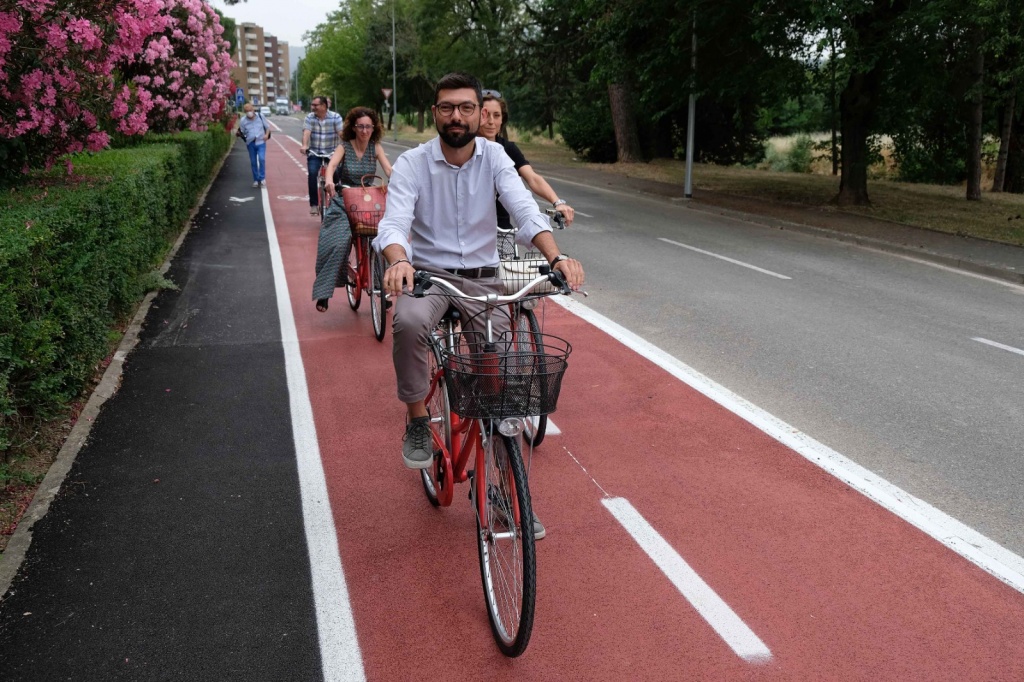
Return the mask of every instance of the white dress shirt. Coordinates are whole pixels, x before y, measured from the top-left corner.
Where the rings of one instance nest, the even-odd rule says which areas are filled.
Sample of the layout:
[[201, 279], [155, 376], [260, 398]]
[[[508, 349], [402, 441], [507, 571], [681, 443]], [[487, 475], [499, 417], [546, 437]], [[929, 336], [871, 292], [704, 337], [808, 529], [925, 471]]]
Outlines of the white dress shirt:
[[547, 218], [540, 212], [530, 191], [526, 188], [501, 145], [477, 136], [472, 157], [461, 167], [449, 164], [444, 158], [438, 137], [405, 152], [396, 160], [388, 188], [386, 210], [373, 245], [379, 252], [393, 244], [401, 244], [414, 264], [445, 269], [470, 269], [498, 265], [495, 193], [520, 228], [516, 238], [519, 243], [527, 247], [538, 233], [551, 229]]

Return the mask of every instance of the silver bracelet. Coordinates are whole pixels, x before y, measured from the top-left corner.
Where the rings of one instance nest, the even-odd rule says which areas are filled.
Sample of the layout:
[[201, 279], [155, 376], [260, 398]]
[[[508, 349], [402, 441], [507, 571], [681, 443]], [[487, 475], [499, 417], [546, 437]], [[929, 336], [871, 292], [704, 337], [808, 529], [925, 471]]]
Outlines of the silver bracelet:
[[398, 264], [403, 262], [408, 263], [411, 265], [411, 262], [407, 259], [402, 258], [404, 259], [399, 259], [389, 264], [386, 269], [389, 269], [394, 266]]
[[557, 208], [559, 206], [567, 204], [566, 200], [558, 199], [552, 203], [553, 207]]

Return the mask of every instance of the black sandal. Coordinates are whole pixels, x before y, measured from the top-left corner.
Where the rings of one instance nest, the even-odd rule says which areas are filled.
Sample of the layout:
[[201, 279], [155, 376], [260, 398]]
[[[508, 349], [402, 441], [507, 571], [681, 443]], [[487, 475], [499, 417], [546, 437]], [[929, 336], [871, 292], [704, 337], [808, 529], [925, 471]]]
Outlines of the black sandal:
[[318, 299], [316, 303], [316, 307], [317, 311], [321, 312], [327, 312], [329, 304], [329, 299]]

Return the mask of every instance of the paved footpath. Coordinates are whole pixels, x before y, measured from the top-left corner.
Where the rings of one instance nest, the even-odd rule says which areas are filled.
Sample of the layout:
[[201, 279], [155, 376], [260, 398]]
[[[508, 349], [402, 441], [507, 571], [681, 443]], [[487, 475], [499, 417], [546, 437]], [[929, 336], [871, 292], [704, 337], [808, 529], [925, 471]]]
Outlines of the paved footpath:
[[532, 458], [531, 491], [550, 534], [539, 546], [538, 618], [529, 651], [511, 662], [493, 647], [483, 606], [470, 507], [462, 501], [439, 511], [428, 506], [417, 479], [398, 460], [403, 413], [395, 400], [389, 343], [373, 340], [368, 310], [350, 311], [342, 292], [325, 315], [316, 313], [309, 297], [318, 223], [306, 213], [305, 174], [294, 140], [275, 134], [268, 152], [268, 190], [251, 189], [245, 148], [235, 147], [168, 274], [182, 290], [162, 292], [147, 315], [141, 342], [129, 358], [120, 389], [104, 408], [49, 514], [36, 525], [29, 554], [0, 608], [0, 679], [17, 680], [620, 679], [710, 680], [875, 679], [959, 680], [1024, 679], [1024, 598], [1010, 571], [1000, 579], [822, 469], [791, 439], [741, 401], [580, 306], [545, 306], [546, 331], [569, 338], [575, 346], [552, 433]]

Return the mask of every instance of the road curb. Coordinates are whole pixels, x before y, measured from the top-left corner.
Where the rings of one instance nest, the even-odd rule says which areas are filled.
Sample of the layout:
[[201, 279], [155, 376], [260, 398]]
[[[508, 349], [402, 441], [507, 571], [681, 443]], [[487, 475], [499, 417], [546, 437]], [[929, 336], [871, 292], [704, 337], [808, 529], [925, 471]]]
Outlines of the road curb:
[[[80, 450], [87, 440], [104, 403], [116, 394], [119, 387], [126, 358], [138, 343], [140, 331], [153, 301], [159, 292], [151, 291], [144, 296], [99, 383], [92, 393], [25, 512], [19, 520], [5, 550], [0, 556], [0, 602], [5, 598], [26, 556], [31, 543], [33, 526], [45, 516], [61, 488]], [[159, 270], [162, 275], [166, 273], [184, 240], [192, 228], [192, 222], [204, 204], [209, 191], [234, 147], [233, 139], [232, 144], [212, 173], [211, 178], [186, 220], [183, 228], [168, 252]]]

